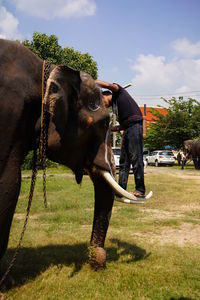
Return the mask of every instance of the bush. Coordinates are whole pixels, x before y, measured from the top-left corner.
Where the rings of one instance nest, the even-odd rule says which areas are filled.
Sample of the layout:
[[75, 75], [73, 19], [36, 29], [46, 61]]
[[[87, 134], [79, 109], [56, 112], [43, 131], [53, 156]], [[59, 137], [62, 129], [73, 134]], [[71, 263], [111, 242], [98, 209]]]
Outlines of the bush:
[[[25, 158], [23, 164], [21, 168], [23, 170], [32, 170], [33, 164], [33, 151], [30, 151]], [[57, 163], [50, 161], [52, 160], [46, 159], [46, 167], [56, 167], [57, 165]], [[42, 165], [40, 163], [39, 165], [39, 169], [42, 169]], [[37, 154], [38, 156], [38, 153]]]

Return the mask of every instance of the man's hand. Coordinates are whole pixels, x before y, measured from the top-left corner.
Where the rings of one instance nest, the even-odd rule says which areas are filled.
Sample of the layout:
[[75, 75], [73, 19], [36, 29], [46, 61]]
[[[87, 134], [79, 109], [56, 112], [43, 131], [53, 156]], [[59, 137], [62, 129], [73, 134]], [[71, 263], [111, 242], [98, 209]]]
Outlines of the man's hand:
[[117, 126], [113, 126], [111, 129], [112, 133], [113, 132], [121, 131], [123, 129], [119, 126], [121, 125], [115, 125]]

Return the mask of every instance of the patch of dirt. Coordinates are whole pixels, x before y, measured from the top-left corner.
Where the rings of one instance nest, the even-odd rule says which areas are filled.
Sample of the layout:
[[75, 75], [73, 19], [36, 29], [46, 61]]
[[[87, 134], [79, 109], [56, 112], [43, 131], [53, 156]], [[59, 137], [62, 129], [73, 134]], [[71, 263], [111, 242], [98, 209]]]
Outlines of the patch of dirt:
[[200, 245], [200, 225], [195, 225], [188, 223], [183, 223], [180, 228], [174, 229], [166, 229], [161, 231], [160, 237], [156, 236], [155, 235], [155, 239], [158, 239], [161, 244], [163, 244], [170, 243], [175, 244], [181, 247], [183, 247], [186, 243], [190, 243], [194, 245]]
[[173, 176], [185, 178], [189, 179], [195, 179], [200, 180], [200, 172], [199, 170], [183, 169], [185, 170], [177, 169], [173, 169], [173, 167], [170, 168], [166, 167], [149, 167], [145, 169], [145, 173], [146, 175], [151, 174], [165, 174], [169, 175], [169, 174]]
[[[59, 173], [57, 174], [46, 174], [46, 177], [64, 177], [75, 178], [75, 175], [70, 173]], [[29, 179], [33, 176], [30, 174], [23, 174], [22, 177], [22, 179]], [[42, 174], [38, 174], [37, 177], [39, 178], [43, 178], [43, 175]]]
[[154, 209], [142, 208], [141, 207], [140, 212], [144, 212], [144, 214], [148, 213], [147, 217], [146, 215], [140, 219], [145, 220], [150, 220], [157, 219], [161, 220], [170, 219], [176, 218], [183, 217], [185, 214], [190, 213], [193, 211], [199, 211], [200, 209], [200, 205], [188, 204], [190, 205], [177, 205], [177, 210], [168, 211], [159, 209]]
[[167, 211], [155, 209], [141, 209], [140, 211], [144, 212], [146, 215], [146, 213], [149, 214], [141, 218], [141, 219], [146, 221], [150, 220], [152, 221], [153, 219], [158, 220], [158, 219], [161, 220], [176, 218], [181, 216], [182, 214], [180, 212], [172, 211]]
[[[158, 243], [162, 245], [165, 244], [175, 244], [180, 247], [182, 247], [187, 243], [195, 245], [200, 245], [200, 224], [196, 224], [188, 223], [183, 222], [179, 227], [175, 228], [164, 227], [155, 229], [155, 231], [144, 233], [136, 233], [137, 236], [145, 238], [150, 236], [150, 241], [153, 243]], [[200, 205], [191, 204], [189, 205], [185, 205], [177, 206], [177, 210], [166, 211], [166, 210], [153, 209], [141, 208], [139, 212], [144, 212], [144, 217], [141, 217], [141, 221], [164, 220], [168, 220], [172, 219], [177, 220], [186, 217], [187, 213], [191, 213], [192, 211], [196, 212], [200, 210]], [[195, 218], [192, 219], [195, 220]]]
[[195, 204], [191, 204], [191, 203], [187, 205], [181, 205], [177, 206], [177, 210], [182, 211], [180, 212], [185, 213], [195, 211], [199, 211], [200, 209], [200, 202], [199, 200], [199, 205]]
[[158, 243], [162, 245], [168, 244], [172, 244], [176, 245], [180, 247], [184, 247], [186, 244], [199, 245], [200, 245], [200, 225], [195, 225], [188, 223], [182, 223], [182, 225], [178, 228], [170, 228], [166, 227], [160, 231], [149, 233], [151, 232], [143, 233], [134, 233], [135, 236], [141, 237], [143, 238], [151, 236], [150, 241], [152, 243]]
[[[15, 219], [20, 220], [25, 220], [26, 214], [24, 213], [15, 213], [14, 216]], [[29, 218], [34, 220], [37, 219], [42, 215], [45, 215], [42, 213], [37, 213], [30, 215], [29, 214]], [[48, 215], [52, 215], [55, 213], [51, 212], [49, 212], [44, 214], [47, 216]]]

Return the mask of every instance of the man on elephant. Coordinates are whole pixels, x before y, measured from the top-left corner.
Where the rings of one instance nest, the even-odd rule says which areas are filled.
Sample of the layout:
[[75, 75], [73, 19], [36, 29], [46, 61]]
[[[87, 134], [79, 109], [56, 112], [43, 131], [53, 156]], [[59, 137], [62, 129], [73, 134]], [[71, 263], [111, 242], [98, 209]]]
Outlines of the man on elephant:
[[122, 188], [126, 190], [128, 180], [130, 165], [132, 164], [134, 174], [135, 182], [135, 188], [134, 195], [137, 197], [144, 197], [145, 193], [144, 175], [143, 152], [143, 119], [142, 114], [139, 107], [135, 101], [126, 90], [119, 85], [115, 83], [110, 83], [100, 80], [96, 80], [97, 85], [108, 90], [102, 92], [103, 96], [103, 100], [106, 107], [110, 107], [112, 104], [113, 111], [117, 116], [120, 125], [112, 128], [112, 131], [117, 131], [124, 130], [124, 134], [122, 143], [120, 159], [119, 178], [119, 183]]

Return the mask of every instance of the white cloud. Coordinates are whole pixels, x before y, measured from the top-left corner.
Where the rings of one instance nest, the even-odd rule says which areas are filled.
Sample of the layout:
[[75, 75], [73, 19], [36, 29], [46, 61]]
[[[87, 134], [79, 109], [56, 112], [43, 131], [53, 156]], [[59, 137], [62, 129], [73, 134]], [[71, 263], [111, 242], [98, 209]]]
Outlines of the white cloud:
[[48, 19], [46, 20], [57, 18], [67, 18], [87, 16], [91, 16], [95, 14], [96, 10], [96, 5], [94, 1], [95, 0], [39, 0], [10, 0], [11, 2], [15, 4], [17, 9], [26, 13], [29, 15], [41, 18]]
[[196, 43], [191, 43], [188, 39], [184, 38], [176, 40], [172, 44], [172, 46], [176, 53], [184, 57], [190, 58], [194, 58], [195, 57], [200, 56], [200, 41]]
[[190, 97], [190, 96], [199, 100], [200, 96], [200, 93], [193, 91], [200, 91], [200, 53], [198, 49], [200, 44], [200, 42], [193, 44], [188, 41], [185, 44], [186, 39], [181, 42], [185, 45], [187, 44], [189, 55], [186, 56], [186, 47], [181, 53], [181, 43], [179, 39], [173, 43], [173, 48], [176, 52], [174, 57], [169, 61], [163, 56], [155, 56], [151, 54], [147, 55], [139, 55], [135, 64], [131, 64], [131, 68], [136, 74], [132, 80], [133, 84], [133, 94], [140, 104], [155, 105], [164, 103], [160, 98], [162, 96], [168, 99], [173, 96], [181, 96]]
[[9, 12], [7, 10], [4, 6], [1, 5], [1, 1], [0, 4], [0, 36], [1, 38], [16, 39], [20, 39], [21, 37], [21, 36], [18, 30], [18, 25], [19, 23], [17, 18], [16, 18]]
[[155, 93], [156, 89], [158, 93], [162, 91], [166, 91], [170, 88], [168, 87], [173, 87], [174, 83], [174, 77], [178, 77], [178, 71], [174, 64], [172, 63], [167, 63], [164, 56], [155, 56], [151, 54], [146, 56], [144, 55], [140, 55], [137, 60], [136, 64], [134, 64], [132, 68], [137, 72], [137, 74], [134, 79], [134, 84], [137, 88], [142, 90], [145, 85], [145, 89], [149, 91], [150, 94]]

